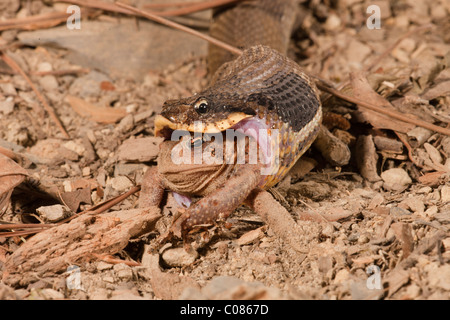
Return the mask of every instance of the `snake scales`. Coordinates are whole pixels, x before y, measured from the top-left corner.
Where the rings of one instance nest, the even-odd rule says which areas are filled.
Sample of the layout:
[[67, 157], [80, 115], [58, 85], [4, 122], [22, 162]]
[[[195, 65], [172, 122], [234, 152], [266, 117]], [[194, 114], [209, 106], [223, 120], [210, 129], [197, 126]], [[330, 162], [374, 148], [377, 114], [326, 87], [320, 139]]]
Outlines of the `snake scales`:
[[[166, 138], [166, 142], [162, 143], [157, 171], [150, 175], [161, 187], [185, 196], [205, 196], [200, 200], [191, 205], [174, 224], [173, 229], [180, 229], [185, 232], [196, 225], [215, 222], [218, 218], [226, 218], [256, 188], [267, 188], [277, 183], [311, 144], [319, 131], [322, 113], [317, 90], [312, 82], [299, 66], [285, 56], [298, 5], [296, 0], [260, 0], [241, 2], [234, 6], [219, 9], [215, 14], [210, 31], [212, 36], [244, 50], [238, 58], [220, 48], [209, 46], [208, 68], [213, 73], [209, 87], [191, 97], [166, 101], [161, 114], [155, 119], [155, 134]], [[228, 129], [243, 130], [249, 128], [262, 129], [268, 132], [270, 143], [278, 145], [277, 154], [269, 154], [267, 148], [263, 150], [261, 136], [257, 134], [250, 135], [257, 141], [264, 155], [272, 160], [270, 174], [261, 174], [261, 164], [242, 164], [220, 165], [195, 164], [181, 165], [173, 163], [172, 152], [177, 143], [168, 139], [175, 130], [200, 131], [204, 133], [223, 132]], [[151, 199], [159, 199], [161, 192], [155, 192], [154, 181], [150, 187], [143, 186], [144, 193], [151, 189]], [[204, 124], [200, 130], [194, 126], [197, 122]], [[202, 143], [204, 148], [209, 143]]]

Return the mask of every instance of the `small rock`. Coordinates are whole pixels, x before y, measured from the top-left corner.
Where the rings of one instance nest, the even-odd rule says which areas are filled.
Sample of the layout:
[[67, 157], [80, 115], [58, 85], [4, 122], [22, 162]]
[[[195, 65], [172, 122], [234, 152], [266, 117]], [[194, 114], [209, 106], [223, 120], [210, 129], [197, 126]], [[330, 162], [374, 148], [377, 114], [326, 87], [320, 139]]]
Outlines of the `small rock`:
[[350, 274], [348, 270], [344, 269], [342, 269], [338, 271], [335, 276], [334, 281], [335, 284], [341, 284], [345, 281], [346, 281], [350, 278]]
[[64, 299], [64, 294], [53, 289], [49, 288], [45, 288], [40, 290], [40, 296], [44, 298], [46, 300], [57, 300]]
[[378, 193], [372, 198], [372, 199], [367, 208], [368, 210], [372, 210], [381, 205], [385, 200], [382, 194]]
[[145, 162], [154, 160], [158, 156], [159, 150], [159, 145], [163, 139], [159, 137], [147, 137], [145, 138], [131, 139], [125, 140], [118, 150], [118, 156], [119, 160], [124, 161], [134, 161]]
[[191, 253], [187, 252], [184, 248], [172, 248], [174, 249], [169, 249], [165, 250], [162, 254], [162, 258], [166, 264], [172, 267], [182, 267], [190, 265], [197, 259], [199, 253], [195, 252]]
[[337, 14], [331, 13], [328, 17], [324, 25], [324, 28], [329, 31], [331, 31], [335, 30], [340, 27], [341, 23], [341, 19], [336, 15]]
[[76, 142], [72, 140], [69, 141], [63, 144], [63, 147], [76, 153], [81, 156], [83, 156], [86, 150], [84, 146], [83, 146], [81, 142], [79, 143]]
[[421, 194], [430, 194], [428, 193], [432, 192], [433, 189], [432, 188], [428, 186], [425, 186], [416, 191], [416, 193]]
[[122, 192], [127, 190], [132, 187], [133, 187], [133, 183], [125, 176], [117, 176], [119, 177], [112, 178], [110, 181], [112, 188], [116, 190], [117, 191]]
[[58, 89], [59, 85], [57, 80], [55, 76], [51, 75], [46, 75], [39, 78], [39, 83], [42, 88], [46, 91], [53, 91]]
[[128, 114], [123, 118], [121, 120], [115, 129], [119, 131], [120, 132], [125, 133], [133, 129], [134, 125], [134, 118], [132, 114]]
[[394, 217], [399, 217], [405, 215], [409, 215], [412, 213], [408, 210], [400, 207], [392, 207], [390, 210], [390, 215]]
[[406, 171], [400, 168], [395, 168], [384, 171], [381, 175], [381, 177], [384, 182], [384, 187], [389, 190], [399, 191], [402, 190], [412, 183], [411, 179]]
[[110, 300], [147, 300], [139, 296], [139, 293], [134, 290], [115, 290], [114, 292], [113, 290]]
[[118, 278], [123, 281], [131, 281], [133, 278], [133, 272], [131, 267], [123, 263], [119, 263], [119, 264], [114, 265], [113, 269], [115, 272]]
[[100, 263], [99, 261], [96, 267], [98, 271], [102, 271], [112, 269], [113, 267], [113, 265], [104, 261], [100, 261]]
[[436, 286], [444, 290], [449, 291], [450, 291], [450, 265], [444, 265], [439, 267], [433, 268], [430, 267], [428, 272], [428, 276], [429, 284], [433, 286]]
[[48, 62], [39, 62], [37, 66], [37, 71], [40, 72], [48, 72], [53, 70], [53, 69], [52, 65]]
[[445, 203], [450, 202], [450, 186], [448, 185], [444, 185], [441, 190], [441, 199], [442, 203]]
[[8, 98], [2, 101], [0, 101], [0, 113], [2, 113], [6, 115], [10, 114], [13, 112], [15, 103], [12, 97], [8, 97]]
[[424, 212], [425, 208], [423, 201], [417, 198], [407, 198], [400, 203], [403, 204], [404, 204], [412, 210], [413, 212], [420, 213]]
[[36, 212], [42, 216], [47, 220], [50, 222], [56, 222], [61, 220], [71, 215], [71, 211], [66, 207], [62, 205], [58, 204], [57, 205], [47, 206], [43, 206], [36, 209]]
[[406, 291], [405, 293], [406, 299], [411, 300], [415, 299], [419, 296], [421, 292], [421, 288], [418, 286], [414, 284], [411, 284], [413, 285], [409, 285], [406, 289]]
[[17, 92], [13, 84], [8, 82], [9, 83], [0, 83], [0, 90], [4, 96], [17, 96]]

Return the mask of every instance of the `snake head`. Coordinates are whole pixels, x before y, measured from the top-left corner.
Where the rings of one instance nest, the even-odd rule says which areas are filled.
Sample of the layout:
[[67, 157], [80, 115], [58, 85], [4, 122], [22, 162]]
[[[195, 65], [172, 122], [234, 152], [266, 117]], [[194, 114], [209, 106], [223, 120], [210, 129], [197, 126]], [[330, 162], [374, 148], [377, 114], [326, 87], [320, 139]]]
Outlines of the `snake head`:
[[246, 98], [241, 98], [221, 92], [215, 88], [211, 87], [202, 92], [191, 97], [174, 100], [169, 100], [164, 103], [161, 114], [155, 120], [155, 134], [161, 136], [165, 136], [164, 131], [185, 130], [192, 132], [213, 133], [222, 132], [232, 127], [244, 119], [255, 116], [256, 112], [254, 101], [250, 101]]

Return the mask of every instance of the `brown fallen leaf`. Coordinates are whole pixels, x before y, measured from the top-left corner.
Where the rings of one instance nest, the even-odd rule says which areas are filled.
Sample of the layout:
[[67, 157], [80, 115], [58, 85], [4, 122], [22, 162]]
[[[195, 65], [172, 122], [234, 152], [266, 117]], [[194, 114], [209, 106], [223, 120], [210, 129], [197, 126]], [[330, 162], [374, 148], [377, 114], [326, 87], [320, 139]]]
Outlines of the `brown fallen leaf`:
[[14, 188], [24, 181], [26, 176], [28, 176], [28, 172], [8, 157], [0, 153], [0, 211], [5, 207], [8, 202]]
[[99, 123], [103, 123], [108, 124], [115, 123], [127, 115], [126, 110], [117, 108], [97, 106], [75, 96], [67, 95], [65, 99], [70, 105], [74, 111], [78, 113], [81, 116], [89, 119]]
[[78, 209], [81, 203], [90, 204], [92, 204], [91, 197], [91, 188], [89, 187], [87, 188], [79, 189], [74, 191], [62, 193], [60, 196], [64, 204], [68, 207], [69, 207], [72, 212], [76, 212]]
[[[365, 77], [363, 73], [351, 73], [350, 76], [353, 89], [353, 94], [355, 97], [368, 102], [377, 106], [395, 110], [391, 103], [374, 91]], [[358, 121], [370, 123], [373, 127], [381, 129], [388, 129], [405, 133], [413, 129], [415, 126], [413, 125], [370, 110], [359, 108]]]
[[446, 175], [446, 172], [440, 171], [438, 171], [434, 172], [426, 173], [418, 178], [419, 182], [423, 184], [428, 186], [433, 187], [440, 185], [444, 180]]

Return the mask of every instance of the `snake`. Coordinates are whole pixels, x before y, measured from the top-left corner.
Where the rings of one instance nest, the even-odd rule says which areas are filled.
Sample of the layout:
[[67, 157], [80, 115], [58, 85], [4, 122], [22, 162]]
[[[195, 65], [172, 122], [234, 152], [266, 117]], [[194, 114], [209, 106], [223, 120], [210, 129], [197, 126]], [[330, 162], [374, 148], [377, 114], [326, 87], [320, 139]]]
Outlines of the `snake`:
[[[214, 12], [210, 35], [243, 50], [242, 54], [237, 56], [213, 45], [208, 46], [208, 70], [211, 74], [209, 84], [206, 88], [190, 97], [165, 101], [160, 114], [155, 119], [155, 135], [166, 138], [160, 148], [157, 170], [148, 175], [152, 182], [143, 187], [143, 192], [152, 193], [150, 198], [160, 200], [163, 188], [173, 191], [180, 203], [188, 199], [184, 204], [187, 208], [173, 224], [172, 229], [182, 230], [183, 234], [198, 225], [209, 224], [229, 216], [247, 197], [254, 189], [267, 189], [278, 183], [312, 143], [318, 134], [322, 116], [322, 110], [318, 91], [312, 80], [300, 66], [286, 55], [298, 5], [298, 0], [258, 0], [238, 2], [234, 5], [220, 8]], [[190, 136], [184, 143], [185, 147], [199, 142], [200, 150], [205, 150], [212, 142], [194, 138], [199, 134], [223, 134], [230, 131], [245, 132], [248, 138], [257, 143], [262, 160], [256, 163], [209, 164], [199, 163], [174, 163], [174, 150], [184, 144], [180, 141], [172, 139], [175, 132], [187, 132]], [[198, 202], [191, 203], [191, 196], [202, 196]], [[249, 141], [244, 146], [248, 159]], [[192, 160], [194, 156], [192, 151], [188, 158]], [[263, 175], [261, 168], [268, 169]]]

